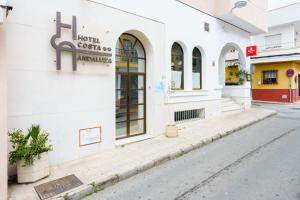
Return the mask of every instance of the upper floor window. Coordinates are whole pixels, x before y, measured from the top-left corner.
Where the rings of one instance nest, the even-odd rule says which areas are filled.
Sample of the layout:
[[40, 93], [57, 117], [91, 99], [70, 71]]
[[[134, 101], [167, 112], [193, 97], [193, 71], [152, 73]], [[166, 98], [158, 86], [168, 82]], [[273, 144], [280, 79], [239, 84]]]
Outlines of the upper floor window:
[[178, 43], [175, 42], [172, 47], [171, 52], [171, 73], [172, 71], [171, 78], [171, 88], [176, 90], [180, 90], [184, 89], [184, 55], [183, 51], [181, 47]]
[[275, 34], [277, 35], [273, 35], [265, 36], [265, 48], [268, 49], [279, 48], [281, 47], [282, 39], [282, 35], [280, 34]]
[[193, 72], [193, 89], [202, 89], [202, 58], [200, 50], [198, 48], [194, 48], [193, 51], [193, 60], [192, 64], [193, 64], [192, 68]]
[[263, 71], [262, 74], [263, 84], [277, 84], [278, 82], [278, 71], [276, 70], [272, 70], [268, 71]]

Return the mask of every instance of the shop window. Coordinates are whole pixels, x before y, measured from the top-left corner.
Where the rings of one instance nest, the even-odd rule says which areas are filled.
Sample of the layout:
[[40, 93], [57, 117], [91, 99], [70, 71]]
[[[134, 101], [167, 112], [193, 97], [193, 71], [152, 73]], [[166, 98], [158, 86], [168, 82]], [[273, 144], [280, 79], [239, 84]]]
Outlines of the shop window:
[[181, 47], [178, 43], [174, 43], [172, 47], [171, 54], [171, 69], [172, 73], [171, 84], [171, 88], [174, 90], [183, 90], [184, 88], [184, 56], [183, 51]]
[[193, 89], [196, 90], [202, 89], [202, 77], [201, 79], [202, 73], [202, 58], [200, 50], [198, 48], [194, 48], [193, 53], [193, 63], [192, 61], [193, 67], [193, 72], [192, 76], [193, 80]]
[[272, 70], [270, 71], [264, 71], [262, 72], [262, 76], [263, 84], [277, 84], [278, 82], [278, 71], [276, 70]]

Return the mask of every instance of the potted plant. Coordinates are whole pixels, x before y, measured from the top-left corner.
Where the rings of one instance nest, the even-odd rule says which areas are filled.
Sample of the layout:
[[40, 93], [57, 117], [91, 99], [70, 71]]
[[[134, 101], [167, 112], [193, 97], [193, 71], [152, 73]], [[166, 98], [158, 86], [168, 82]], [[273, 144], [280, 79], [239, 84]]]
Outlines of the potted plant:
[[9, 132], [10, 141], [14, 150], [9, 153], [9, 160], [10, 164], [17, 164], [17, 171], [18, 183], [25, 183], [34, 182], [48, 176], [50, 172], [49, 167], [48, 152], [52, 150], [52, 145], [47, 144], [49, 134], [44, 131], [42, 132], [39, 125], [32, 125], [28, 130], [27, 136], [23, 134], [22, 130], [18, 129], [15, 129]]
[[238, 74], [239, 82], [242, 86], [246, 80], [247, 82], [250, 76], [250, 74], [247, 70], [243, 69], [239, 69]]

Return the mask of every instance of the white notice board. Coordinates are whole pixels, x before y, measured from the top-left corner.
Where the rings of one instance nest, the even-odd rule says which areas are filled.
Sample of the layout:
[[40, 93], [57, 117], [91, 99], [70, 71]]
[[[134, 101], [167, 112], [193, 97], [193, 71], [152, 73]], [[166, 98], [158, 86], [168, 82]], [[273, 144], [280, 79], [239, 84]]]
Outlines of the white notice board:
[[93, 128], [89, 128], [81, 129], [79, 131], [79, 146], [84, 146], [99, 143], [101, 143], [101, 127], [91, 127]]

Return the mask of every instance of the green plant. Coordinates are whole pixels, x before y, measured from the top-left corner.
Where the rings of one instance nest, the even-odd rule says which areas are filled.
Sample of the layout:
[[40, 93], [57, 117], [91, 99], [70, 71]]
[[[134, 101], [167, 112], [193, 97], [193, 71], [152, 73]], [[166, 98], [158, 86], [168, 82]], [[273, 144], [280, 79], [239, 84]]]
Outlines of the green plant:
[[227, 66], [229, 69], [234, 69], [238, 67], [238, 65], [231, 65]]
[[32, 125], [28, 130], [28, 131], [27, 135], [24, 135], [22, 130], [18, 129], [14, 129], [10, 132], [9, 133], [10, 141], [14, 150], [9, 153], [9, 160], [10, 164], [14, 164], [18, 161], [23, 159], [24, 161], [24, 166], [32, 165], [34, 161], [36, 158], [40, 159], [40, 154], [51, 151], [52, 149], [52, 145], [47, 145], [49, 133], [45, 132], [46, 131], [41, 132], [40, 127], [39, 125]]
[[63, 195], [63, 199], [65, 200], [69, 200], [70, 198], [69, 199], [69, 195], [70, 194], [66, 193]]
[[243, 83], [249, 79], [248, 77], [250, 76], [250, 74], [247, 70], [243, 69], [239, 69], [238, 74], [239, 82], [241, 85], [245, 84]]

